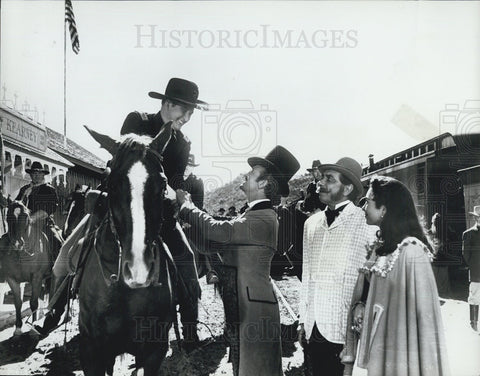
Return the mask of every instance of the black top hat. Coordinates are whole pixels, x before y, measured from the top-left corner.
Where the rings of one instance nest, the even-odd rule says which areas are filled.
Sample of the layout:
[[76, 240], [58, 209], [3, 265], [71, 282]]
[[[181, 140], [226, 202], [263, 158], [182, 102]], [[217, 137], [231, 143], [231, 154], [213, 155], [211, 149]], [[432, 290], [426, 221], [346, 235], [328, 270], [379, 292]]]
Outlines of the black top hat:
[[357, 190], [357, 195], [362, 195], [364, 189], [362, 183], [361, 184], [362, 169], [361, 165], [357, 161], [349, 157], [345, 157], [338, 160], [336, 164], [323, 164], [318, 168], [323, 172], [326, 170], [332, 170], [337, 171], [343, 174], [354, 186]]
[[44, 168], [40, 162], [36, 161], [32, 163], [30, 168], [26, 168], [25, 171], [30, 174], [34, 172], [42, 172], [46, 175], [49, 174], [49, 170]]
[[321, 165], [321, 164], [320, 160], [315, 160], [312, 162], [312, 166], [311, 168], [307, 168], [307, 171], [312, 172], [314, 168], [315, 169], [318, 169]]
[[269, 152], [265, 158], [255, 157], [248, 158], [248, 162], [251, 167], [258, 166], [262, 166], [266, 168], [268, 172], [270, 172], [279, 184], [279, 194], [282, 196], [288, 196], [289, 190], [288, 182], [291, 178], [298, 170], [300, 166], [298, 161], [288, 150], [281, 146], [276, 146], [273, 150]]
[[168, 83], [164, 94], [152, 91], [147, 94], [151, 97], [158, 99], [168, 99], [186, 106], [195, 108], [200, 109], [207, 109], [208, 104], [198, 99], [199, 92], [198, 87], [195, 83], [190, 81], [178, 78], [171, 78]]
[[198, 164], [196, 164], [195, 161], [195, 155], [191, 154], [189, 154], [187, 165], [189, 166], [196, 167], [200, 165]]

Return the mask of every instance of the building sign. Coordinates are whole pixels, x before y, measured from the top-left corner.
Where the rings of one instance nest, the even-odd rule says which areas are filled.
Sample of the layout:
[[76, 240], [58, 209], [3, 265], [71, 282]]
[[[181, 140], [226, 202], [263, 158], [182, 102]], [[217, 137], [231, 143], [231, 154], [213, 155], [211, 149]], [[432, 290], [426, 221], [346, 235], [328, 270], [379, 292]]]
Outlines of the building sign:
[[28, 146], [35, 149], [44, 152], [47, 148], [46, 130], [23, 118], [18, 115], [16, 115], [11, 111], [2, 107], [0, 109], [1, 127], [3, 136], [5, 141], [11, 140]]

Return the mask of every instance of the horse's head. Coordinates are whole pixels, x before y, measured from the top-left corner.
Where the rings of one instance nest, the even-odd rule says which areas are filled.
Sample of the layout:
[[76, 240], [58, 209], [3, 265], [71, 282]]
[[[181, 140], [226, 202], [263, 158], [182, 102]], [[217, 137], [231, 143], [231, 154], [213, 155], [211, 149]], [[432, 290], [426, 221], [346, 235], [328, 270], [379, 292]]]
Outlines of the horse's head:
[[121, 278], [130, 288], [147, 287], [155, 280], [154, 270], [155, 252], [160, 240], [159, 236], [163, 218], [163, 200], [167, 183], [167, 179], [163, 172], [161, 154], [165, 148], [171, 136], [171, 123], [167, 123], [154, 139], [146, 136], [126, 135], [119, 142], [90, 130], [90, 134], [107, 150], [112, 154], [111, 172], [108, 178], [108, 186], [109, 213], [112, 226], [112, 232], [119, 242], [121, 249]]
[[18, 201], [14, 201], [8, 206], [7, 215], [8, 233], [11, 242], [17, 246], [20, 247], [24, 245], [30, 223], [30, 214], [29, 210], [22, 202]]

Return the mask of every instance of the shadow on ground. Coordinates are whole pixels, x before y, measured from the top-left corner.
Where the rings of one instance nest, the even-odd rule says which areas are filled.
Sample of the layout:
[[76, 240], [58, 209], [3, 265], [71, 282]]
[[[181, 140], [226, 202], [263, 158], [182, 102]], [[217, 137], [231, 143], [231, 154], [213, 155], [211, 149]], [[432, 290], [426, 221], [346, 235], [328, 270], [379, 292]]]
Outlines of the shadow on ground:
[[226, 353], [226, 344], [222, 336], [219, 336], [201, 341], [201, 346], [187, 355], [184, 350], [179, 348], [177, 341], [172, 341], [170, 345], [172, 349], [172, 354], [165, 359], [160, 370], [159, 376], [182, 376], [186, 375], [193, 376], [203, 376], [215, 372]]
[[10, 338], [1, 342], [0, 343], [0, 366], [24, 361], [34, 352], [37, 345], [39, 341], [38, 335], [35, 335], [30, 332], [22, 334], [18, 336], [13, 336]]
[[51, 360], [45, 367], [47, 371], [46, 374], [50, 376], [59, 376], [57, 375], [67, 376], [74, 375], [74, 371], [80, 371], [82, 368], [79, 359], [79, 335], [77, 335], [62, 346], [56, 346], [50, 349], [46, 355], [46, 359]]

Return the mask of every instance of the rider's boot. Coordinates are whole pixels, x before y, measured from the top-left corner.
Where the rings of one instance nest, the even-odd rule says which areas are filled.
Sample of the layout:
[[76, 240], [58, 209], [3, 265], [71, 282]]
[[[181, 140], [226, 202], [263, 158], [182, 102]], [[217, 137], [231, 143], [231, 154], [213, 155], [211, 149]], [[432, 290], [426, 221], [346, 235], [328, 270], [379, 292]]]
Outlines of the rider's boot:
[[198, 309], [198, 301], [200, 298], [201, 291], [198, 279], [196, 266], [193, 253], [181, 228], [174, 215], [174, 207], [171, 200], [164, 199], [164, 221], [161, 234], [171, 253], [176, 267], [177, 275], [177, 292], [179, 307], [183, 329], [184, 344], [184, 348], [188, 353], [199, 346], [199, 339], [197, 333]]
[[53, 304], [50, 309], [45, 316], [43, 326], [34, 325], [34, 330], [38, 332], [40, 336], [44, 338], [52, 331], [57, 327], [63, 314], [65, 311], [65, 307], [68, 301], [69, 293], [69, 286], [70, 284], [67, 279], [72, 277], [66, 276], [64, 280], [57, 281], [54, 295], [58, 298]]

